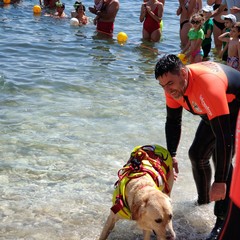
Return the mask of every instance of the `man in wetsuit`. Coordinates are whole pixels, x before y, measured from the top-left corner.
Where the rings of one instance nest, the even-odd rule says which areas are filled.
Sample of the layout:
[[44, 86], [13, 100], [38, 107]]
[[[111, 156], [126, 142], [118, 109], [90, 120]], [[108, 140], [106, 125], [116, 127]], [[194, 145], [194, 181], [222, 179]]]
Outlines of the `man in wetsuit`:
[[[191, 161], [194, 179], [196, 184], [198, 195], [197, 203], [200, 205], [215, 201], [214, 212], [216, 216], [216, 224], [207, 239], [210, 240], [216, 239], [222, 227], [227, 211], [229, 200], [229, 192], [232, 174], [232, 160], [234, 149], [235, 132], [240, 98], [240, 72], [225, 65], [212, 62], [203, 62], [186, 66], [173, 54], [162, 56], [156, 65], [155, 70], [155, 76], [159, 83], [165, 91], [167, 114], [165, 130], [166, 134], [167, 147], [172, 156], [175, 170], [178, 174], [178, 166], [176, 156], [177, 147], [180, 140], [181, 131], [182, 109], [184, 108], [193, 114], [200, 115], [201, 119], [193, 142], [189, 150], [189, 156]], [[211, 186], [211, 168], [209, 160], [212, 157], [215, 168], [214, 181]]]
[[235, 165], [234, 169], [233, 174], [230, 191], [230, 202], [226, 219], [223, 227], [218, 237], [218, 240], [239, 240], [240, 236], [240, 229], [239, 225], [240, 221], [240, 190], [239, 192], [240, 186], [240, 112], [239, 112], [237, 124], [236, 135], [236, 152]]
[[119, 9], [119, 1], [117, 0], [103, 0], [103, 4], [102, 5], [101, 10], [97, 11], [97, 10], [93, 8], [89, 8], [89, 11], [92, 13], [97, 15], [97, 31], [101, 33], [108, 34], [106, 35], [112, 36], [113, 34], [114, 26], [114, 22]]

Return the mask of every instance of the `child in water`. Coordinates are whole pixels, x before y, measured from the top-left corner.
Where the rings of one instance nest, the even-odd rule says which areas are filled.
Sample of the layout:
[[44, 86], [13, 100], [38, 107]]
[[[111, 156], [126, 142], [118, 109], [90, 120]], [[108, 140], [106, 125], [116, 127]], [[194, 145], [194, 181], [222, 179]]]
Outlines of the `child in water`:
[[227, 65], [239, 71], [240, 71], [240, 60], [239, 62], [240, 56], [240, 22], [238, 22], [234, 24], [235, 25], [231, 28], [230, 32], [226, 32], [221, 35], [218, 37], [220, 41], [228, 42], [227, 43], [228, 50]]
[[77, 18], [79, 22], [79, 25], [84, 25], [88, 23], [88, 18], [85, 14], [85, 6], [81, 3], [83, 2], [78, 2], [77, 0], [74, 5], [75, 11], [76, 12], [72, 12], [71, 15], [72, 18]]
[[201, 15], [197, 13], [191, 17], [191, 21], [192, 27], [189, 31], [188, 34], [188, 39], [189, 39], [187, 44], [183, 50], [182, 53], [184, 54], [186, 51], [186, 57], [189, 58], [189, 62], [192, 63], [202, 62], [203, 56], [202, 43], [205, 37], [204, 30], [203, 32], [202, 26], [204, 22], [204, 17]]
[[65, 8], [65, 4], [60, 2], [56, 2], [56, 14], [55, 12], [54, 17], [63, 18], [67, 17], [67, 16], [64, 12]]

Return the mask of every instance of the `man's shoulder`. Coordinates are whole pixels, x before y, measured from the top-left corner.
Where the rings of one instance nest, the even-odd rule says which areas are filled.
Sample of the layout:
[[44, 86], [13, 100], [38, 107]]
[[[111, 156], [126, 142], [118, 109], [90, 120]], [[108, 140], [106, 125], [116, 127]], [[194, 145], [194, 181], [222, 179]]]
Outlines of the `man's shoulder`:
[[[188, 68], [199, 77], [204, 77], [202, 76], [206, 74], [217, 75], [223, 72], [222, 67], [221, 69], [221, 64], [211, 61], [204, 61], [202, 62], [196, 63], [188, 65]], [[206, 77], [207, 79], [207, 76]]]

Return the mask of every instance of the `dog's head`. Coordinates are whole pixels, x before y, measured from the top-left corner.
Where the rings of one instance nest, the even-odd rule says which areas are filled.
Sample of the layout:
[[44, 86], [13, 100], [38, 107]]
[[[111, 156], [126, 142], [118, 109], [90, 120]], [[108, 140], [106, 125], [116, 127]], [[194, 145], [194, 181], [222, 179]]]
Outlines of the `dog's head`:
[[137, 203], [133, 205], [131, 210], [132, 214], [132, 219], [136, 221], [140, 228], [144, 230], [153, 230], [157, 237], [157, 239], [166, 240], [174, 240], [176, 236], [172, 225], [172, 220], [173, 214], [172, 210], [171, 199], [165, 194], [158, 190], [149, 196], [145, 196], [144, 201]]

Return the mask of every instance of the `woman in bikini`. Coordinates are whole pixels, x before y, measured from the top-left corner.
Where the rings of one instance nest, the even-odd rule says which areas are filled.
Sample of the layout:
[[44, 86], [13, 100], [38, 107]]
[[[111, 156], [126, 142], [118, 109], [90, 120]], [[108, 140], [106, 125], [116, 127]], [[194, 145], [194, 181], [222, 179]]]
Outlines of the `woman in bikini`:
[[143, 39], [148, 40], [155, 42], [161, 41], [160, 40], [161, 36], [161, 32], [160, 23], [162, 19], [163, 13], [163, 5], [160, 1], [156, 0], [147, 0], [149, 1], [143, 3], [141, 8], [140, 19], [139, 17], [140, 22], [144, 22], [143, 24], [143, 28], [142, 33]]
[[[217, 54], [219, 54], [222, 48], [222, 43], [218, 38], [220, 35], [224, 33], [225, 26], [224, 24], [224, 20], [221, 19], [221, 15], [227, 15], [228, 13], [227, 9], [225, 9], [223, 10], [225, 11], [220, 14], [216, 15], [213, 19], [213, 24], [214, 22], [213, 28], [213, 32], [215, 47]], [[207, 0], [207, 4], [211, 6], [213, 5], [213, 10], [216, 10], [221, 5], [222, 1], [223, 0]]]
[[[179, 15], [180, 17], [180, 38], [182, 47], [185, 47], [188, 42], [188, 35], [187, 37], [188, 32], [191, 27], [189, 20], [194, 13], [198, 11], [197, 9], [200, 9], [202, 4], [201, 2], [203, 2], [200, 0], [179, 0], [179, 6], [176, 13], [178, 17]], [[199, 4], [200, 2], [201, 4]]]

